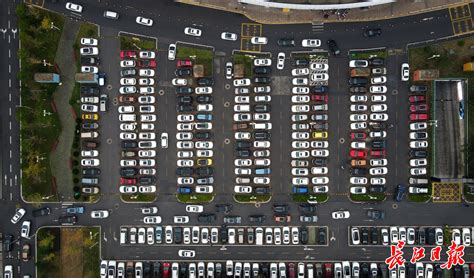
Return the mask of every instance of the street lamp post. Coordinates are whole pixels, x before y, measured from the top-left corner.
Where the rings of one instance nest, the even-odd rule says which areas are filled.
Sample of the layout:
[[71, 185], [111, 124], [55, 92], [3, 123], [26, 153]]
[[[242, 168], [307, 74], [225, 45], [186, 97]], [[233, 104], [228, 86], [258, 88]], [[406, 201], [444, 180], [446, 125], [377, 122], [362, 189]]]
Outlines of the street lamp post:
[[435, 58], [439, 58], [441, 56], [439, 54], [435, 54], [430, 57], [426, 59], [428, 60], [433, 59]]

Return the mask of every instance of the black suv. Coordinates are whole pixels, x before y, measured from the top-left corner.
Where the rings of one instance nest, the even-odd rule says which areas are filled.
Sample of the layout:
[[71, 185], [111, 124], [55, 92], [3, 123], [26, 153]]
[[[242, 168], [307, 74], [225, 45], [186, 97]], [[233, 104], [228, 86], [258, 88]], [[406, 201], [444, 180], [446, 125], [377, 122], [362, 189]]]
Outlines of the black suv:
[[138, 179], [138, 183], [142, 185], [152, 185], [156, 183], [156, 178], [153, 176], [143, 176], [145, 177], [141, 177]]
[[273, 205], [273, 211], [276, 213], [288, 213], [289, 211], [289, 206], [285, 204], [277, 204]]
[[380, 36], [382, 34], [382, 30], [379, 28], [375, 28], [371, 29], [365, 29], [363, 33], [363, 36], [366, 37], [373, 37]]
[[192, 94], [194, 92], [193, 88], [189, 87], [177, 87], [176, 89], [176, 93], [179, 94]]
[[238, 157], [251, 157], [251, 151], [249, 150], [243, 149], [245, 150], [237, 150], [236, 155]]
[[120, 171], [120, 175], [123, 177], [132, 177], [136, 175], [137, 175], [138, 171], [134, 168], [121, 168]]
[[231, 204], [216, 204], [215, 207], [216, 212], [221, 212], [228, 213], [232, 211], [233, 207], [233, 205]]
[[66, 215], [64, 216], [60, 216], [58, 220], [60, 224], [75, 224], [77, 221], [77, 217], [74, 215]]
[[179, 77], [187, 76], [191, 76], [192, 74], [192, 69], [190, 68], [180, 68], [175, 71], [175, 75]]
[[271, 190], [267, 187], [255, 187], [254, 190], [255, 193], [258, 194], [268, 194], [270, 191]]
[[266, 113], [271, 111], [271, 106], [266, 104], [256, 104], [258, 105], [254, 105], [254, 111], [257, 113]]
[[248, 221], [252, 223], [256, 223], [260, 224], [264, 222], [266, 218], [265, 215], [249, 215], [248, 217]]
[[384, 59], [382, 58], [373, 58], [369, 60], [370, 65], [373, 66], [383, 66], [384, 64]]
[[176, 175], [181, 176], [192, 176], [194, 172], [193, 168], [191, 167], [180, 167], [176, 169]]
[[136, 70], [134, 69], [123, 69], [125, 70], [121, 70], [120, 73], [121, 77], [133, 76], [136, 75]]
[[327, 44], [329, 49], [335, 57], [336, 56], [337, 56], [341, 54], [341, 52], [337, 45], [337, 43], [335, 42], [336, 41], [331, 39], [327, 41]]
[[375, 140], [371, 142], [372, 148], [380, 149], [382, 148], [386, 148], [386, 141], [384, 140]]
[[252, 144], [250, 142], [242, 141], [237, 141], [236, 144], [236, 149], [247, 149], [252, 147]]
[[48, 207], [43, 207], [45, 208], [41, 208], [39, 209], [33, 210], [33, 216], [35, 217], [46, 216], [50, 214], [51, 214], [51, 209]]
[[89, 95], [98, 96], [100, 92], [98, 87], [92, 86], [82, 86], [81, 85], [80, 90], [81, 95]]
[[296, 59], [294, 65], [297, 66], [307, 66], [309, 65], [309, 61], [306, 59]]
[[210, 139], [211, 137], [211, 133], [209, 132], [196, 132], [194, 135], [195, 138], [198, 139]]
[[268, 132], [255, 132], [254, 135], [255, 140], [267, 140], [271, 138], [271, 134]]
[[214, 85], [214, 80], [211, 78], [200, 78], [197, 80], [197, 84], [200, 86], [210, 86]]
[[312, 164], [316, 166], [325, 166], [327, 165], [327, 161], [326, 158], [316, 158], [312, 159]]
[[13, 240], [13, 235], [5, 235], [3, 242], [3, 247], [6, 252], [11, 252], [13, 248], [12, 246]]
[[259, 84], [266, 84], [270, 83], [271, 79], [268, 77], [255, 77], [254, 79], [254, 83]]
[[277, 43], [278, 46], [289, 47], [294, 47], [295, 45], [295, 40], [292, 38], [282, 38], [278, 40]]
[[208, 175], [212, 175], [213, 173], [213, 168], [211, 167], [199, 167], [201, 168], [197, 168], [195, 172], [196, 172], [196, 175], [201, 176]]
[[351, 168], [350, 172], [351, 172], [352, 175], [356, 175], [359, 176], [359, 175], [363, 176], [368, 174], [368, 170], [364, 168]]
[[184, 105], [188, 104], [192, 104], [193, 100], [192, 96], [178, 96], [177, 98], [177, 102], [180, 104]]
[[309, 204], [303, 203], [305, 204], [300, 204], [299, 207], [299, 211], [302, 213], [312, 213], [316, 212], [316, 206], [311, 204]]
[[203, 213], [198, 215], [198, 222], [205, 223], [211, 223], [216, 221], [216, 215], [212, 213]]
[[100, 169], [96, 168], [86, 168], [82, 170], [83, 177], [84, 176], [95, 176], [100, 175], [101, 172]]
[[270, 74], [272, 71], [270, 67], [264, 66], [259, 66], [254, 68], [254, 73], [257, 74]]
[[413, 149], [409, 151], [409, 156], [415, 158], [426, 158], [427, 156], [427, 151], [421, 150], [417, 150]]
[[122, 141], [121, 144], [122, 148], [125, 149], [137, 148], [138, 147], [138, 143], [136, 141], [132, 141], [126, 140], [128, 141]]

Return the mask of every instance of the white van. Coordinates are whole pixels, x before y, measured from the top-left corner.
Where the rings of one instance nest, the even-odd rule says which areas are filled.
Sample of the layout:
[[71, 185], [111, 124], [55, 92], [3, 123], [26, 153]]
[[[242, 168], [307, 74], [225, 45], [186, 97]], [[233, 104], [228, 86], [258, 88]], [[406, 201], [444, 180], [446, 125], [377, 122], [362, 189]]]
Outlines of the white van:
[[263, 245], [263, 228], [259, 227], [257, 229], [256, 227], [255, 234], [255, 241], [256, 245]]
[[272, 124], [270, 123], [253, 123], [253, 125], [254, 129], [258, 129], [271, 130], [272, 128]]
[[136, 115], [134, 114], [120, 114], [119, 116], [119, 120], [122, 122], [136, 122]]
[[234, 105], [234, 112], [249, 112], [250, 110], [250, 105]]
[[98, 132], [82, 132], [81, 134], [81, 138], [86, 139], [94, 138], [98, 138], [99, 134]]
[[119, 18], [119, 14], [117, 12], [111, 11], [105, 10], [107, 11], [104, 11], [103, 15], [105, 18], [117, 20]]

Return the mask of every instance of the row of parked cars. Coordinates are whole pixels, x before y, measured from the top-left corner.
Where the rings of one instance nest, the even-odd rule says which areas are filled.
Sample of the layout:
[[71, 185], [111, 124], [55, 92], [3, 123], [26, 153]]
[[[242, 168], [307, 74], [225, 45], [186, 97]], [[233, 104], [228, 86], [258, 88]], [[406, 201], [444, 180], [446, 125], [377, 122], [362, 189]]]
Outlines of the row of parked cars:
[[100, 278], [118, 278], [131, 277], [140, 278], [145, 277], [182, 278], [187, 277], [192, 278], [196, 277], [203, 278], [223, 277], [250, 278], [266, 277], [275, 278], [304, 278], [360, 278], [438, 278], [446, 277], [461, 278], [471, 278], [474, 271], [474, 264], [455, 265], [452, 269], [442, 269], [441, 264], [421, 263], [400, 265], [390, 270], [386, 263], [354, 262], [345, 261], [332, 263], [328, 262], [324, 263], [282, 262], [235, 262], [231, 260], [219, 262], [155, 262], [122, 262], [102, 260], [100, 264]]
[[177, 142], [177, 170], [176, 170], [178, 189], [178, 193], [184, 194], [197, 193], [212, 193], [214, 190], [213, 185], [214, 181], [213, 140], [212, 142], [213, 95], [212, 97], [214, 81], [212, 78], [204, 77], [198, 72], [201, 65], [194, 65], [190, 59], [185, 59], [181, 60], [177, 60], [175, 73], [176, 77], [172, 80], [172, 84], [176, 86], [177, 112], [177, 132], [176, 136]]
[[[408, 245], [437, 245], [439, 246], [444, 244], [444, 230], [440, 227], [399, 227], [394, 226], [390, 227], [350, 227], [350, 233], [351, 243], [354, 245], [382, 245], [397, 244], [399, 240], [404, 242]], [[450, 238], [458, 245], [470, 246], [474, 237], [474, 228], [466, 227], [462, 227], [460, 228], [454, 228], [450, 230], [451, 235], [447, 238]]]
[[351, 130], [350, 135], [351, 144], [349, 153], [351, 160], [350, 170], [351, 176], [349, 181], [351, 185], [350, 194], [383, 193], [386, 189], [386, 180], [385, 176], [388, 172], [388, 160], [386, 159], [387, 135], [387, 127], [385, 123], [388, 119], [386, 100], [387, 100], [386, 94], [387, 90], [386, 84], [387, 80], [385, 62], [384, 58], [374, 58], [367, 60], [349, 60], [350, 76], [350, 109], [351, 113], [350, 118], [350, 126]]
[[88, 38], [84, 37], [80, 39], [81, 46], [80, 50], [81, 60], [81, 72], [82, 76], [78, 79], [82, 82], [90, 76], [91, 83], [81, 83], [80, 91], [81, 113], [80, 120], [81, 118], [81, 158], [82, 174], [81, 183], [82, 187], [81, 190], [83, 194], [96, 194], [100, 192], [99, 183], [100, 170], [99, 147], [99, 112], [106, 112], [108, 99], [107, 94], [100, 92], [100, 86], [103, 86], [105, 82], [105, 76], [99, 72], [99, 56], [98, 40], [94, 38]]
[[[313, 59], [303, 58], [298, 58], [293, 62], [294, 67], [291, 72], [293, 77], [293, 83], [291, 100], [292, 104], [291, 108], [292, 114], [292, 148], [291, 155], [292, 191], [294, 194], [327, 193], [329, 181], [327, 162], [329, 156], [328, 127], [328, 89], [327, 84], [329, 67], [327, 57], [319, 56]], [[313, 75], [325, 75], [324, 82], [307, 82], [308, 79], [314, 81]], [[298, 82], [300, 78], [304, 82]]]
[[[169, 226], [127, 227], [121, 227], [120, 234], [120, 244], [128, 244], [132, 245], [139, 244], [146, 244], [150, 245], [159, 244], [163, 244], [206, 245], [210, 244], [251, 245], [290, 245], [307, 244], [311, 241], [312, 244], [326, 244], [326, 239], [327, 231], [324, 227], [314, 228], [314, 236], [310, 240], [310, 234], [307, 227], [240, 227], [225, 226], [229, 225], [241, 223], [241, 218], [233, 217], [228, 217], [226, 222], [227, 215], [224, 219], [225, 225], [220, 227], [206, 227], [194, 226], [184, 227], [167, 225]], [[176, 224], [182, 224], [181, 220], [177, 220]], [[175, 220], [179, 218], [184, 216], [175, 216]], [[251, 217], [255, 218], [260, 216], [256, 215]]]
[[[235, 181], [234, 192], [237, 194], [268, 194], [270, 189], [271, 162], [270, 157], [271, 135], [272, 124], [270, 120], [271, 105], [270, 104], [272, 98], [270, 94], [272, 89], [270, 85], [271, 81], [270, 76], [272, 72], [272, 60], [265, 57], [259, 57], [253, 60], [253, 72], [254, 78], [252, 87], [252, 80], [247, 78], [234, 78], [233, 83], [235, 88], [233, 124], [235, 143], [235, 154], [234, 165]], [[228, 62], [227, 69], [232, 66]], [[235, 77], [232, 71], [230, 76]]]
[[410, 194], [428, 194], [428, 184], [429, 182], [427, 177], [428, 155], [427, 149], [428, 147], [428, 133], [429, 107], [426, 95], [428, 89], [426, 85], [417, 84], [419, 85], [412, 85], [408, 88], [411, 94], [409, 97], [409, 118], [410, 122], [409, 126], [410, 130], [409, 135], [409, 145], [410, 149], [409, 154], [410, 158], [409, 162], [410, 170], [409, 186], [408, 190]]
[[[120, 52], [120, 73], [119, 104], [118, 108], [120, 124], [121, 156], [120, 165], [120, 174], [121, 176], [119, 190], [121, 194], [152, 193], [156, 192], [156, 172], [157, 142], [155, 125], [157, 120], [155, 109], [156, 98], [155, 95], [155, 69], [157, 64], [155, 58], [156, 55], [154, 51], [138, 51], [124, 50]], [[164, 145], [162, 141], [162, 147], [167, 147], [167, 139]], [[168, 136], [164, 133], [162, 137]]]

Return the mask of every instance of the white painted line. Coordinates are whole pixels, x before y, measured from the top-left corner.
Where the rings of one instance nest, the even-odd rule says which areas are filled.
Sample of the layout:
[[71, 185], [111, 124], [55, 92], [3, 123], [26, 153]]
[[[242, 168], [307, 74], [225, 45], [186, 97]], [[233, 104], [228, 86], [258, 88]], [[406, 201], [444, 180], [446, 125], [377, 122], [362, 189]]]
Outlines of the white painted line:
[[9, 45], [11, 43], [11, 39], [9, 34], [8, 36], [8, 41]]
[[9, 116], [13, 115], [12, 114], [11, 111], [11, 107], [9, 107]]
[[9, 55], [8, 55], [10, 59], [11, 57], [11, 50], [10, 49], [8, 51]]
[[8, 68], [9, 73], [11, 73], [11, 65], [9, 63]]
[[[9, 88], [11, 88], [11, 79], [9, 79]], [[10, 99], [10, 101], [11, 101], [11, 100]]]
[[12, 173], [12, 164], [10, 164], [10, 173]]
[[9, 141], [11, 145], [12, 143], [12, 136], [9, 136]]
[[12, 150], [10, 150], [9, 153], [10, 159], [12, 159]]
[[12, 124], [10, 120], [9, 124], [9, 128], [11, 131], [12, 127]]
[[10, 192], [10, 200], [12, 200], [12, 192]]
[[9, 102], [11, 102], [11, 93], [9, 91]]
[[12, 28], [11, 27], [11, 22], [12, 21], [8, 20], [8, 29]]

